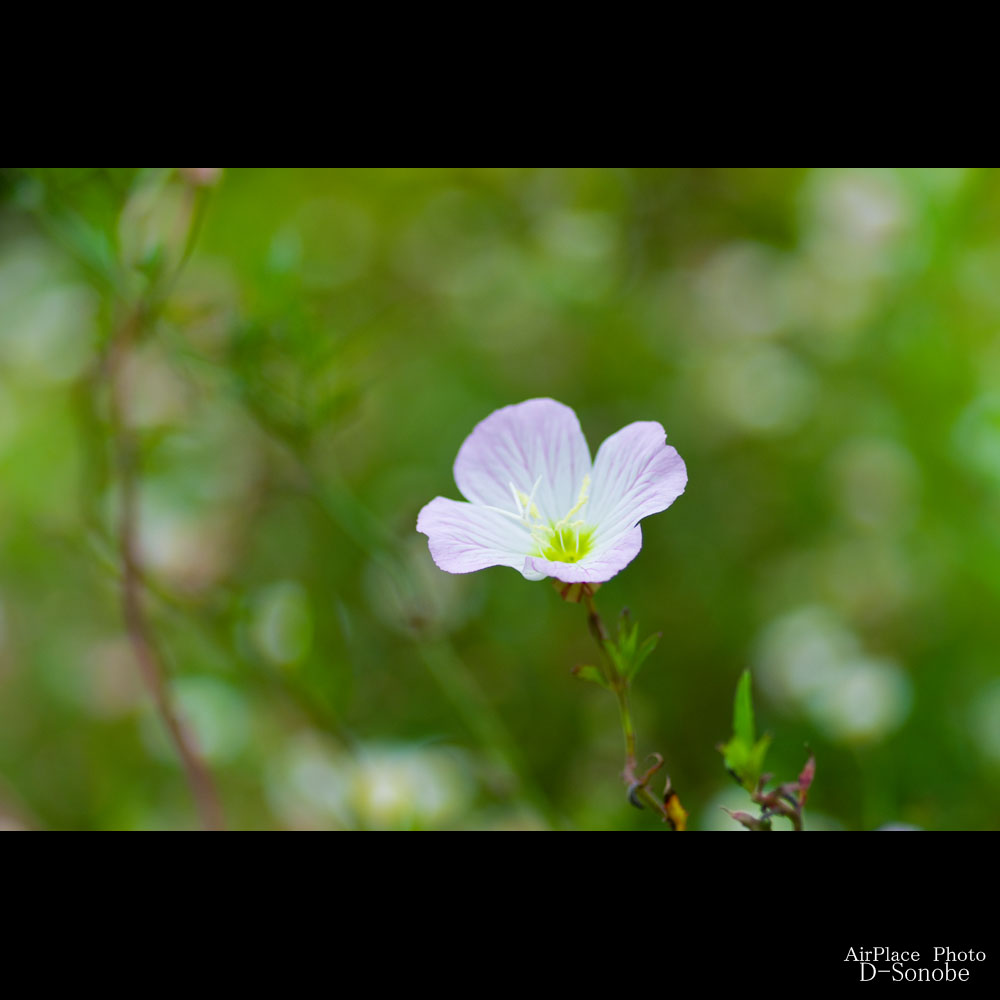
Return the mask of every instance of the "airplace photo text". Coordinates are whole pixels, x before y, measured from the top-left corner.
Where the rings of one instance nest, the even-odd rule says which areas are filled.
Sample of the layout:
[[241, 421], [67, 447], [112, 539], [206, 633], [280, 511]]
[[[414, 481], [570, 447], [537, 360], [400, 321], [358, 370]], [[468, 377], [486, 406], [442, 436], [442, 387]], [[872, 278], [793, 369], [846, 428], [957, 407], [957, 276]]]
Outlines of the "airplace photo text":
[[870, 982], [878, 980], [896, 982], [967, 982], [973, 979], [977, 966], [986, 961], [986, 953], [982, 950], [935, 947], [928, 953], [921, 954], [919, 950], [900, 950], [879, 946], [877, 947], [850, 947], [843, 961], [858, 964], [860, 982]]

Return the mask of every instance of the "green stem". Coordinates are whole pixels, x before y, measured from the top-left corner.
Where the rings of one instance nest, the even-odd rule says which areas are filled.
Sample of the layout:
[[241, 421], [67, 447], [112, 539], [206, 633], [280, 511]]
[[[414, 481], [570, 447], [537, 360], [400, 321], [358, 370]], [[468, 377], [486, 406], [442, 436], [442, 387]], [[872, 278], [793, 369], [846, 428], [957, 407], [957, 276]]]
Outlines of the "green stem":
[[588, 626], [602, 652], [605, 677], [617, 700], [625, 748], [625, 765], [621, 775], [633, 804], [640, 803], [658, 815], [674, 829], [684, 829], [686, 816], [676, 795], [670, 791], [669, 778], [663, 801], [651, 792], [647, 784], [662, 764], [662, 758], [656, 755], [660, 762], [643, 775], [637, 773], [636, 735], [629, 696], [630, 682], [608, 651], [607, 646], [611, 641], [608, 631], [596, 607], [592, 590], [585, 584], [581, 595], [585, 597], [588, 613]]
[[626, 761], [630, 761], [634, 764], [636, 758], [635, 743], [635, 730], [632, 718], [627, 683], [613, 686], [618, 702], [621, 722], [625, 744]]

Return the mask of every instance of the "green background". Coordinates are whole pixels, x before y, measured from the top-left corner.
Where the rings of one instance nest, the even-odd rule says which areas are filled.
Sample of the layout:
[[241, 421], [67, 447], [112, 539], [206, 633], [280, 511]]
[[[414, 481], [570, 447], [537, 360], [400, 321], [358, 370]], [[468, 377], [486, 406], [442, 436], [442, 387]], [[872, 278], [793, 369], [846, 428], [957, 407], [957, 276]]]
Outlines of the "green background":
[[818, 759], [806, 829], [996, 828], [1000, 801], [1000, 176], [985, 170], [338, 170], [227, 169], [213, 186], [196, 188], [176, 170], [0, 170], [0, 827], [190, 829], [198, 822], [181, 768], [144, 691], [121, 620], [116, 495], [104, 358], [121, 311], [182, 264], [185, 205], [199, 218], [195, 246], [129, 361], [130, 408], [142, 442], [141, 523], [147, 606], [180, 712], [197, 735], [234, 828], [656, 829], [656, 817], [628, 806], [621, 783], [621, 739], [613, 697], [569, 673], [596, 657], [581, 608], [504, 567], [456, 578], [436, 570], [414, 525], [419, 509], [437, 494], [457, 498], [451, 463], [473, 425], [499, 406], [547, 395], [575, 409], [591, 447], [632, 420], [659, 420], [688, 466], [688, 491], [667, 511], [645, 520], [640, 556], [596, 596], [607, 619], [627, 605], [645, 633], [665, 633], [635, 684], [639, 751], [660, 751], [696, 829], [736, 828], [719, 806], [748, 807], [715, 747], [730, 736], [734, 684], [745, 666], [753, 670], [758, 726], [774, 736], [766, 769], [790, 781], [813, 751]]

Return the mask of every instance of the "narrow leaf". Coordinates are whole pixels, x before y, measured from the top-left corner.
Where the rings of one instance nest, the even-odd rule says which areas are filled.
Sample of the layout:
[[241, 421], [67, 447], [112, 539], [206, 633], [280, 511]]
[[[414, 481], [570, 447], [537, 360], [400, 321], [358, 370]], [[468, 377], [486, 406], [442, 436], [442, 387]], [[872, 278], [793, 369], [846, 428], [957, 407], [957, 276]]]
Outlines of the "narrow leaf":
[[663, 633], [659, 632], [648, 637], [642, 644], [634, 655], [630, 669], [629, 677], [630, 679], [636, 675], [649, 655], [655, 650]]
[[595, 683], [609, 690], [608, 683], [601, 671], [596, 666], [590, 665], [584, 665], [573, 668], [572, 673], [582, 680]]
[[618, 645], [613, 642], [609, 641], [604, 643], [605, 649], [613, 663], [617, 673], [627, 677], [628, 673], [629, 661], [622, 653]]
[[734, 701], [733, 735], [729, 742], [719, 747], [725, 758], [726, 767], [749, 792], [754, 790], [763, 771], [765, 757], [772, 738], [766, 734], [756, 741], [751, 692], [751, 676], [749, 670], [745, 670], [739, 680]]
[[751, 690], [751, 677], [749, 669], [743, 671], [738, 684], [734, 704], [733, 729], [735, 738], [750, 748], [755, 744], [755, 730]]

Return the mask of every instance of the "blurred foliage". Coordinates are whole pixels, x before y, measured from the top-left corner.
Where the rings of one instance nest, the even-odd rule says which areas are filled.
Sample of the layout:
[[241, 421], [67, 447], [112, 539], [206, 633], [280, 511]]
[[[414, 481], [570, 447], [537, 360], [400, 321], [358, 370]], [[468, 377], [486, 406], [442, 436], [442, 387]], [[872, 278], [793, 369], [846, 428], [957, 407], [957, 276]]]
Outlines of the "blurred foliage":
[[[577, 685], [569, 671], [594, 657], [582, 610], [506, 568], [455, 578], [437, 571], [414, 527], [419, 508], [437, 494], [458, 497], [450, 468], [464, 436], [495, 407], [548, 395], [576, 409], [591, 447], [631, 420], [659, 419], [689, 467], [689, 489], [669, 511], [646, 520], [641, 555], [597, 595], [607, 617], [625, 607], [664, 636], [635, 682], [640, 753], [659, 748], [696, 829], [738, 829], [720, 807], [746, 805], [714, 747], [729, 735], [735, 680], [752, 666], [770, 771], [798, 774], [807, 743], [819, 762], [806, 813], [806, 828], [995, 828], [1000, 810], [1000, 319], [1000, 176], [990, 170], [226, 170], [218, 179], [170, 170], [0, 170], [0, 827], [181, 829], [197, 823], [182, 771], [145, 694], [121, 623], [113, 466], [103, 360], [121, 309], [160, 288], [127, 372], [142, 447], [141, 518], [148, 607], [171, 672], [171, 687], [214, 772], [233, 828], [650, 828], [653, 817], [626, 806], [620, 782], [621, 750], [614, 705], [596, 685]], [[194, 241], [176, 220], [192, 209]]]

